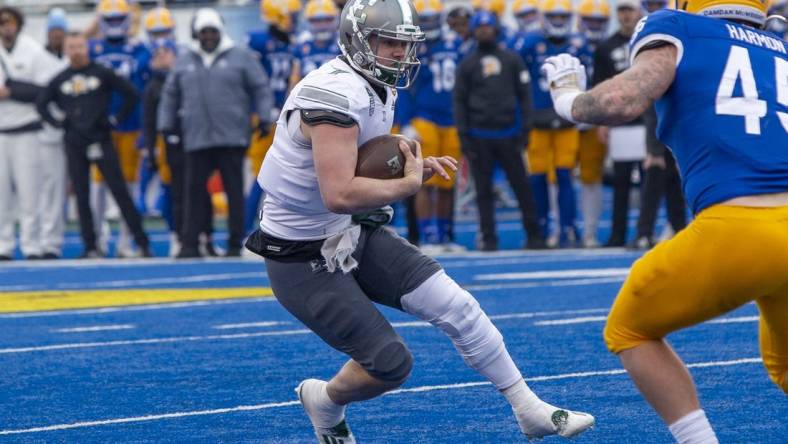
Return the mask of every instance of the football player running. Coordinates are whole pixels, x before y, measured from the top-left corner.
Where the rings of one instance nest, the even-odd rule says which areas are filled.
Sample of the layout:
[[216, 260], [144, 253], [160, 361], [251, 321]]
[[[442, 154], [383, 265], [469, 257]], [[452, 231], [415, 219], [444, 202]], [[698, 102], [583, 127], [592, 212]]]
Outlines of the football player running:
[[617, 354], [638, 388], [667, 425], [679, 443], [717, 443], [716, 437], [701, 407], [688, 369], [664, 339], [669, 333], [713, 318], [754, 300], [760, 311], [760, 345], [763, 362], [771, 380], [788, 393], [788, 189], [788, 51], [786, 43], [761, 30], [765, 21], [766, 5], [758, 0], [682, 0], [679, 10], [660, 10], [641, 20], [630, 43], [632, 68], [586, 92], [582, 63], [567, 53], [548, 59], [543, 66], [549, 81], [556, 111], [569, 121], [616, 125], [637, 117], [656, 101], [659, 139], [671, 149], [678, 163], [687, 200], [695, 214], [695, 220], [671, 240], [660, 244], [635, 263], [610, 312], [604, 334], [608, 349]]
[[284, 307], [332, 347], [351, 357], [330, 381], [306, 379], [295, 389], [320, 442], [356, 442], [345, 421], [346, 404], [374, 398], [401, 385], [411, 373], [413, 357], [401, 338], [374, 305], [374, 301], [407, 312], [437, 327], [447, 334], [466, 363], [493, 383], [511, 404], [520, 427], [529, 438], [555, 434], [571, 438], [595, 423], [591, 415], [560, 409], [542, 401], [528, 387], [504, 345], [502, 337], [474, 298], [444, 272], [439, 264], [387, 228], [372, 223], [385, 213], [376, 209], [416, 193], [434, 172], [448, 179], [447, 170], [456, 170], [456, 161], [449, 157], [421, 159], [420, 146], [414, 156], [404, 142], [400, 147], [405, 159], [404, 177], [385, 181], [355, 176], [358, 148], [371, 138], [390, 133], [397, 88], [409, 86], [418, 69], [417, 47], [424, 40], [414, 6], [408, 1], [349, 0], [340, 17], [340, 45], [342, 55], [309, 74], [294, 87], [284, 105], [277, 124], [273, 145], [264, 161], [258, 180], [265, 192], [260, 229], [251, 236], [246, 247], [265, 257], [266, 267], [276, 297]]

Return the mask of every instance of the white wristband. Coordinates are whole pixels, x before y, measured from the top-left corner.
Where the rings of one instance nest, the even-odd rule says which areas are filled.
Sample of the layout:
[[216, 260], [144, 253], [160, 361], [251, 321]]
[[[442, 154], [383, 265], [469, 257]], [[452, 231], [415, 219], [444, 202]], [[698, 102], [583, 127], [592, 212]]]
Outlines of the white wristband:
[[575, 100], [582, 92], [580, 91], [572, 91], [561, 94], [554, 102], [554, 107], [558, 115], [563, 118], [571, 122], [576, 123], [580, 123], [572, 118], [572, 107]]

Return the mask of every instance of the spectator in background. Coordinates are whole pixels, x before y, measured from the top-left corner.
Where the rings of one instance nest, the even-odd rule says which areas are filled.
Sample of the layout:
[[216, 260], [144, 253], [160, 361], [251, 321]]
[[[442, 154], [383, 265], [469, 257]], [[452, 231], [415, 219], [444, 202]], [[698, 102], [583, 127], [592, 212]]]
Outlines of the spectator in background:
[[180, 238], [183, 216], [183, 151], [180, 141], [180, 126], [176, 125], [174, 134], [162, 135], [157, 126], [157, 112], [164, 83], [174, 63], [177, 52], [177, 45], [174, 39], [174, 23], [170, 11], [161, 7], [149, 11], [144, 18], [144, 26], [148, 35], [148, 46], [152, 56], [150, 64], [151, 75], [142, 93], [142, 128], [149, 169], [158, 170], [162, 186], [162, 215], [168, 225], [170, 233], [169, 246], [169, 256], [174, 257], [180, 249]]
[[[103, 258], [104, 252], [99, 249], [90, 206], [90, 164], [96, 164], [118, 205], [124, 220], [131, 230], [143, 257], [152, 257], [148, 239], [142, 228], [142, 222], [123, 179], [118, 158], [111, 136], [111, 125], [131, 115], [136, 106], [137, 92], [130, 83], [107, 68], [90, 60], [86, 38], [80, 32], [68, 33], [65, 43], [65, 52], [70, 61], [70, 66], [54, 78], [38, 98], [37, 107], [40, 114], [51, 125], [65, 130], [64, 137], [69, 174], [75, 190], [84, 249], [83, 258]], [[108, 112], [113, 92], [119, 93], [123, 99], [117, 115]], [[49, 110], [49, 103], [55, 103], [65, 114], [65, 119], [57, 120]]]
[[[628, 227], [628, 217], [630, 194], [633, 183], [632, 177], [634, 169], [640, 168], [640, 163], [645, 155], [645, 144], [646, 134], [642, 118], [638, 118], [627, 124], [612, 128], [598, 127], [600, 142], [608, 144], [609, 155], [613, 161], [614, 176], [613, 181], [614, 194], [612, 232], [606, 247], [625, 247]], [[593, 85], [598, 84], [626, 70], [629, 66], [629, 41], [641, 16], [641, 4], [636, 0], [619, 0], [616, 4], [619, 27], [618, 31], [598, 45], [594, 57]]]
[[[41, 231], [42, 259], [56, 259], [61, 256], [65, 224], [65, 200], [67, 188], [66, 161], [63, 138], [63, 131], [44, 122], [44, 129], [40, 132], [38, 137], [43, 157], [39, 165], [40, 184], [39, 203], [38, 207]], [[53, 57], [49, 73], [52, 78], [68, 66], [68, 62], [63, 53], [63, 46], [67, 28], [67, 24], [65, 12], [62, 8], [54, 8], [48, 13], [47, 36], [45, 48]]]
[[[654, 230], [658, 210], [663, 196], [666, 202], [668, 221], [674, 233], [679, 231], [686, 226], [686, 203], [683, 196], [680, 175], [675, 161], [671, 153], [664, 144], [659, 141], [656, 134], [657, 116], [655, 108], [651, 106], [644, 114], [643, 119], [646, 129], [646, 156], [643, 162], [643, 174], [641, 207], [637, 224], [637, 236], [628, 244], [631, 249], [649, 249], [655, 245]], [[667, 7], [667, 0], [644, 0], [642, 5], [646, 12], [650, 14]]]
[[477, 43], [476, 49], [465, 57], [458, 69], [453, 98], [454, 117], [462, 147], [462, 151], [470, 166], [477, 190], [477, 203], [479, 211], [481, 236], [479, 248], [484, 251], [494, 251], [498, 249], [498, 240], [495, 227], [492, 176], [494, 164], [497, 160], [502, 167], [519, 203], [527, 239], [527, 248], [543, 248], [545, 244], [536, 217], [536, 206], [521, 153], [521, 147], [526, 146], [530, 127], [531, 101], [529, 77], [523, 62], [516, 53], [498, 46], [498, 19], [492, 12], [482, 10], [475, 13], [471, 22], [471, 29]]
[[[150, 53], [143, 43], [129, 36], [134, 36], [139, 23], [138, 10], [139, 4], [125, 0], [101, 0], [96, 7], [101, 38], [89, 41], [89, 51], [91, 59], [114, 70], [116, 74], [129, 81], [136, 88], [137, 92], [141, 92], [150, 75]], [[122, 172], [130, 192], [134, 196], [139, 178], [140, 156], [139, 151], [141, 131], [141, 107], [137, 107], [125, 118], [113, 124], [112, 133], [113, 145], [118, 152]], [[109, 230], [104, 221], [106, 212], [105, 199], [106, 189], [100, 174], [94, 171], [93, 203], [96, 225], [99, 230], [99, 244], [103, 250], [107, 248]], [[135, 257], [139, 254], [132, 249], [130, 227], [120, 223], [115, 255], [119, 257]], [[121, 101], [120, 96], [114, 96], [109, 111], [117, 115]]]
[[38, 140], [38, 135], [43, 126], [35, 107], [35, 100], [48, 79], [53, 59], [37, 41], [20, 33], [24, 23], [24, 17], [20, 11], [12, 7], [0, 7], [0, 260], [11, 260], [15, 246], [14, 225], [18, 215], [20, 230], [20, 245], [22, 253], [27, 259], [39, 259], [42, 255], [39, 209], [40, 177], [39, 169], [42, 162], [47, 162]]
[[[456, 76], [456, 68], [461, 62], [463, 40], [455, 33], [443, 33], [443, 7], [439, 0], [415, 0], [414, 5], [418, 13], [421, 30], [425, 33], [425, 43], [419, 46], [417, 55], [422, 65], [426, 67], [414, 81], [414, 85], [398, 97], [398, 106], [404, 101], [412, 102], [403, 134], [420, 141], [424, 158], [448, 156], [460, 160], [460, 143], [454, 123], [452, 112], [452, 93]], [[450, 171], [451, 181], [435, 176], [424, 183], [416, 195], [415, 209], [418, 220], [422, 251], [428, 254], [434, 254], [464, 251], [465, 248], [453, 242], [455, 173]]]
[[251, 128], [249, 124], [253, 106], [259, 111], [262, 125], [271, 126], [270, 112], [273, 102], [267, 76], [257, 60], [249, 50], [236, 46], [225, 32], [222, 18], [215, 9], [203, 8], [196, 12], [192, 28], [198, 39], [193, 46], [179, 55], [165, 83], [158, 114], [158, 126], [163, 133], [174, 132], [179, 122], [182, 126], [186, 176], [185, 183], [185, 219], [180, 258], [199, 257], [198, 235], [212, 216], [205, 204], [207, 179], [215, 169], [220, 171], [229, 206], [229, 234], [227, 256], [236, 257], [241, 255], [241, 242], [245, 236], [243, 222], [244, 212], [243, 169], [244, 155], [250, 140]]
[[472, 40], [469, 25], [471, 14], [470, 10], [466, 7], [462, 6], [455, 6], [448, 12], [446, 21], [450, 30], [455, 33], [464, 41]]

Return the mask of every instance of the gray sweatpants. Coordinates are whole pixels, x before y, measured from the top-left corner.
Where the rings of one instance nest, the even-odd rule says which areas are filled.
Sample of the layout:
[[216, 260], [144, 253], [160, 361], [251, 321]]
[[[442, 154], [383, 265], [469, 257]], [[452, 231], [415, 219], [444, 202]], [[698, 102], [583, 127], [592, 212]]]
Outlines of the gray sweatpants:
[[402, 353], [408, 353], [403, 341], [375, 306], [373, 301], [402, 311], [401, 297], [414, 290], [431, 276], [441, 270], [440, 265], [388, 228], [375, 228], [363, 227], [354, 256], [360, 266], [347, 275], [339, 271], [329, 273], [322, 258], [304, 262], [282, 262], [265, 258], [267, 270], [275, 296], [285, 308], [332, 347], [348, 355], [375, 377], [385, 380], [397, 379], [401, 375]]

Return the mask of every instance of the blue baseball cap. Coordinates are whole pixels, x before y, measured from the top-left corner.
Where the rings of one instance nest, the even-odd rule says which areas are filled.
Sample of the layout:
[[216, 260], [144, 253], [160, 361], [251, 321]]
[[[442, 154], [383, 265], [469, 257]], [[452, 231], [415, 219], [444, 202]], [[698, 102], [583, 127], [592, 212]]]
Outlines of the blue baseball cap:
[[471, 31], [475, 31], [479, 26], [491, 26], [497, 29], [498, 25], [498, 21], [497, 16], [493, 13], [489, 11], [483, 10], [477, 10], [472, 17], [470, 23], [470, 27]]

